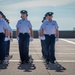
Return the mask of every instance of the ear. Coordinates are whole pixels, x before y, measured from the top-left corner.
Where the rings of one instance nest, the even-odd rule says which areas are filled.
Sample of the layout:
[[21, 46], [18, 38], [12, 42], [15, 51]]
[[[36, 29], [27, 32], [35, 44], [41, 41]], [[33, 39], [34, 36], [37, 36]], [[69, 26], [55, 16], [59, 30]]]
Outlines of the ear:
[[2, 15], [0, 15], [1, 19], [2, 17]]

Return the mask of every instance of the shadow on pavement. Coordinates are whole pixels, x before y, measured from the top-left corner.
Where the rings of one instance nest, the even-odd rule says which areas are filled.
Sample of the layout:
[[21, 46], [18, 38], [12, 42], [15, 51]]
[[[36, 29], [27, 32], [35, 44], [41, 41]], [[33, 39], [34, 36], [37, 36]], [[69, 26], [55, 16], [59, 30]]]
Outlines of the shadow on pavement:
[[0, 64], [0, 71], [3, 70], [7, 69], [8, 65], [4, 64]]
[[65, 72], [63, 71], [67, 69], [58, 63], [54, 64], [47, 64], [49, 65], [45, 64], [46, 68], [46, 69], [51, 70], [55, 70], [57, 72]]
[[20, 70], [24, 70], [24, 72], [33, 72], [31, 71], [36, 69], [36, 68], [35, 64], [34, 64], [28, 63], [30, 64], [19, 64], [18, 69]]

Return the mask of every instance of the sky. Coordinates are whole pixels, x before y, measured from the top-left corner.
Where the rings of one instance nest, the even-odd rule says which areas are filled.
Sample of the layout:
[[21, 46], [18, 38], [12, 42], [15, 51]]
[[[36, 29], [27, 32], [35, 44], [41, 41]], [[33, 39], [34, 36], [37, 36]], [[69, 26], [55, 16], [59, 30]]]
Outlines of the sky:
[[33, 27], [33, 30], [39, 30], [39, 29], [42, 24], [42, 22], [41, 22], [46, 12], [54, 12], [53, 19], [54, 20], [56, 20], [59, 26], [59, 30], [73, 30], [73, 27], [75, 27], [75, 0], [0, 0], [0, 11], [2, 11], [10, 21], [10, 27], [11, 25], [12, 29], [16, 29], [16, 25], [18, 20], [22, 18], [19, 17], [21, 16], [20, 13], [21, 10], [27, 10], [28, 12], [28, 21], [29, 19]]

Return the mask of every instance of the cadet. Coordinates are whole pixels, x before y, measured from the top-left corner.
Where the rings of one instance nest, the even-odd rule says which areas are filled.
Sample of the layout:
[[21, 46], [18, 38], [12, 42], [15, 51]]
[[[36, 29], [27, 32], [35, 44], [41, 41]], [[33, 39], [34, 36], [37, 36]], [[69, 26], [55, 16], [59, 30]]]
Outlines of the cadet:
[[52, 20], [53, 16], [53, 12], [47, 12], [45, 15], [46, 18], [47, 16], [47, 20], [43, 22], [42, 27], [42, 37], [44, 34], [45, 38], [45, 42], [47, 51], [47, 58], [46, 61], [48, 65], [49, 61], [51, 63], [55, 63], [56, 58], [55, 57], [55, 38], [59, 39], [57, 38], [59, 38], [59, 34], [57, 22], [54, 20]]
[[3, 13], [0, 11], [0, 63], [3, 63], [5, 59], [5, 41], [4, 43], [5, 37], [7, 37], [7, 24], [6, 23], [2, 18]]
[[[42, 28], [40, 26], [39, 33], [39, 37], [41, 41], [42, 52], [42, 56], [45, 60], [46, 56], [46, 52], [45, 41], [44, 36], [41, 36], [41, 30]], [[46, 17], [43, 17], [42, 24], [46, 19]]]
[[19, 45], [19, 49], [21, 62], [22, 64], [30, 62], [29, 61], [29, 47], [30, 37], [34, 37], [33, 36], [32, 26], [29, 20], [27, 20], [28, 12], [25, 10], [23, 10], [19, 13], [21, 13], [21, 17], [22, 19], [18, 21], [16, 28], [17, 26], [17, 34]]
[[5, 42], [6, 56], [7, 59], [11, 59], [12, 58], [12, 54], [11, 56], [9, 55], [10, 47], [10, 40], [12, 40], [12, 35], [13, 33], [11, 27], [9, 25], [9, 20], [7, 19], [4, 20], [7, 22], [8, 26], [8, 40], [6, 41]]
[[7, 64], [8, 64], [8, 60], [12, 58], [12, 54], [11, 56], [9, 55], [10, 47], [10, 40], [13, 40], [11, 39], [12, 37], [12, 30], [10, 26], [9, 25], [9, 21], [3, 13], [2, 18], [6, 23], [8, 28], [7, 31], [8, 29], [7, 33], [8, 35], [9, 36], [5, 37], [5, 58], [4, 63]]

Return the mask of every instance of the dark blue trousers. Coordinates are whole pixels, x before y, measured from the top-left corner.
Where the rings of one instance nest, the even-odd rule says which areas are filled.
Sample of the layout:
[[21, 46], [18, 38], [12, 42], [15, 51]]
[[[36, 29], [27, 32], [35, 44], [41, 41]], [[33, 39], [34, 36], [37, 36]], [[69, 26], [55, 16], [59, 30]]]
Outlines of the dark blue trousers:
[[22, 34], [21, 32], [19, 35], [19, 48], [20, 58], [22, 62], [27, 61], [29, 61], [29, 39], [30, 37], [28, 33]]
[[47, 53], [46, 49], [45, 40], [41, 40], [41, 41], [42, 53], [43, 57], [46, 58], [47, 57]]
[[5, 34], [4, 33], [0, 33], [0, 59], [2, 62], [5, 58], [5, 44], [4, 40], [5, 38]]
[[9, 56], [10, 46], [10, 40], [6, 41], [5, 42], [5, 52], [6, 52], [5, 56]]
[[55, 35], [50, 35], [52, 36], [46, 35], [45, 36], [45, 41], [47, 53], [47, 61], [55, 61], [56, 60], [55, 55]]

